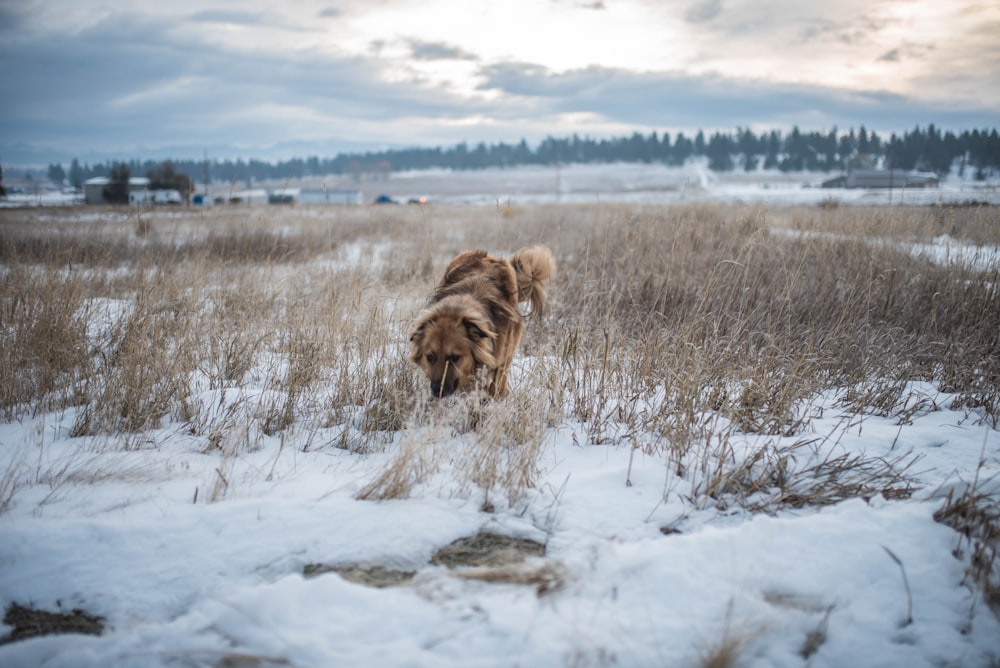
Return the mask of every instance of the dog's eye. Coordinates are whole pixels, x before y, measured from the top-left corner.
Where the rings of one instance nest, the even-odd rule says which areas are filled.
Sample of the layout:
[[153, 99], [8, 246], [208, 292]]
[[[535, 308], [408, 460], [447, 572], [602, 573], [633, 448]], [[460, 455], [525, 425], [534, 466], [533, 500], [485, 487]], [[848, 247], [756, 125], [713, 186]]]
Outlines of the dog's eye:
[[436, 355], [432, 353], [426, 355], [426, 359], [429, 364], [433, 364], [436, 360]]
[[453, 364], [457, 364], [458, 360], [459, 361], [460, 357], [459, 355], [453, 354], [448, 357], [448, 361]]

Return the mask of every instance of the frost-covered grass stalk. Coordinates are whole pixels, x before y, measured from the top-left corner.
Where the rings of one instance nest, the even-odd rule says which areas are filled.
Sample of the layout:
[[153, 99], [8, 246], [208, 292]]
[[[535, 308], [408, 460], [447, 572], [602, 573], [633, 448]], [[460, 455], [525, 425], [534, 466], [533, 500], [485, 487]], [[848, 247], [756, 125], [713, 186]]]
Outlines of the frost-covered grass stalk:
[[[618, 443], [668, 458], [671, 475], [690, 479], [694, 504], [738, 504], [760, 511], [879, 493], [906, 495], [908, 462], [834, 458], [820, 446], [838, 435], [810, 433], [810, 398], [833, 391], [847, 416], [888, 415], [904, 421], [931, 406], [908, 391], [913, 380], [933, 380], [974, 418], [995, 427], [1000, 410], [1000, 273], [997, 263], [949, 261], [913, 253], [943, 237], [989, 250], [1000, 246], [1000, 213], [994, 208], [763, 208], [705, 205], [645, 208], [593, 205], [492, 209], [437, 207], [224, 208], [147, 213], [4, 211], [0, 220], [0, 347], [0, 410], [8, 421], [48, 411], [73, 411], [75, 436], [123, 450], [143, 446], [142, 434], [171, 424], [203, 439], [204, 449], [224, 457], [210, 498], [225, 497], [225, 462], [259, 446], [265, 436], [296, 434], [299, 448], [339, 447], [362, 453], [397, 448], [384, 474], [364, 489], [365, 498], [401, 497], [436, 475], [450, 472], [483, 492], [483, 505], [515, 501], [533, 484], [545, 431], [567, 420], [583, 423], [591, 443]], [[499, 405], [428, 406], [425, 383], [406, 361], [409, 324], [450, 258], [469, 247], [505, 254], [531, 242], [549, 245], [559, 265], [545, 319], [529, 323], [512, 383], [512, 398]], [[435, 433], [464, 433], [462, 453], [435, 450]], [[734, 452], [735, 432], [760, 435], [754, 453]], [[6, 473], [0, 497], [12, 495], [17, 475]]]

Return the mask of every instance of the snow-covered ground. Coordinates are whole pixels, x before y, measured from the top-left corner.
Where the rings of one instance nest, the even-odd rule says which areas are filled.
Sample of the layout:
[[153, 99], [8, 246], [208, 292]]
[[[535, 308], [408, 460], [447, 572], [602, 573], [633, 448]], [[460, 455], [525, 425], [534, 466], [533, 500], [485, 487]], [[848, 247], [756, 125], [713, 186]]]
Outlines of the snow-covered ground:
[[[952, 238], [948, 235], [941, 235], [928, 242], [911, 242], [898, 244], [897, 247], [915, 257], [919, 257], [941, 266], [958, 265], [985, 272], [1000, 265], [1000, 247], [974, 244]], [[769, 229], [772, 234], [791, 237], [832, 237], [836, 235], [787, 229], [775, 226]]]
[[780, 205], [809, 205], [832, 201], [843, 204], [880, 205], [959, 203], [971, 201], [1000, 204], [1000, 185], [995, 181], [978, 182], [968, 178], [946, 177], [938, 188], [918, 189], [822, 189], [819, 184], [834, 175], [829, 173], [785, 173], [775, 170], [712, 172], [704, 160], [690, 160], [682, 168], [653, 163], [573, 164], [556, 167], [525, 167], [463, 171], [434, 170], [394, 173], [389, 180], [378, 184], [362, 184], [367, 192], [384, 192], [402, 201], [426, 195], [430, 201], [473, 204], [507, 204], [620, 202], [651, 204], [709, 201], [729, 203], [766, 203]]
[[[362, 454], [339, 448], [357, 427], [350, 422], [327, 427], [304, 421], [274, 435], [238, 433], [248, 410], [274, 399], [264, 382], [196, 394], [192, 411], [208, 420], [221, 420], [255, 447], [234, 457], [208, 446], [205, 434], [188, 423], [170, 422], [143, 434], [71, 437], [77, 410], [29, 415], [0, 427], [0, 606], [20, 605], [51, 612], [85, 611], [104, 619], [104, 635], [50, 635], [0, 645], [0, 667], [157, 666], [810, 666], [989, 667], [1000, 662], [1000, 621], [967, 578], [971, 544], [933, 516], [950, 492], [959, 497], [975, 481], [977, 493], [1000, 495], [1000, 438], [991, 422], [926, 381], [908, 386], [905, 418], [848, 412], [838, 392], [827, 392], [799, 408], [808, 426], [791, 437], [716, 430], [732, 437], [715, 466], [752, 470], [754, 454], [766, 451], [805, 498], [874, 470], [884, 473], [885, 491], [825, 504], [780, 504], [765, 489], [748, 498], [707, 496], [697, 448], [680, 461], [632, 447], [654, 437], [631, 432], [594, 442], [589, 425], [565, 418], [546, 430], [540, 445], [538, 484], [512, 503], [497, 492], [490, 510], [459, 464], [477, 434], [448, 431], [413, 439], [409, 427], [391, 436], [383, 450]], [[433, 563], [434, 553], [456, 540], [483, 532], [533, 540], [545, 547], [544, 555], [497, 567], [453, 568]], [[363, 501], [361, 493], [413, 443], [431, 450], [433, 467], [403, 499]], [[309, 565], [387, 567], [413, 575], [396, 586], [372, 587], [333, 571], [306, 577]], [[124, 302], [110, 300], [95, 312], [92, 335], [98, 338]], [[514, 370], [513, 392], [534, 361], [524, 354]], [[943, 241], [913, 251], [938, 253]], [[710, 663], [729, 651], [732, 663]]]
[[[364, 456], [335, 448], [336, 430], [311, 432], [311, 448], [303, 452], [303, 434], [264, 437], [260, 450], [224, 461], [178, 423], [144, 435], [140, 450], [120, 452], [114, 438], [70, 439], [73, 413], [50, 414], [1, 425], [2, 470], [28, 474], [0, 522], [0, 606], [14, 602], [52, 611], [83, 609], [106, 619], [104, 636], [54, 635], [0, 645], [0, 666], [693, 666], [731, 642], [739, 666], [993, 666], [1000, 657], [1000, 623], [975, 592], [961, 583], [969, 555], [955, 557], [960, 535], [931, 518], [949, 490], [959, 490], [979, 476], [980, 489], [996, 492], [1000, 438], [968, 412], [948, 409], [950, 399], [928, 384], [911, 388], [926, 401], [909, 423], [870, 415], [845, 421], [832, 396], [816, 397], [807, 448], [796, 450], [800, 469], [847, 454], [890, 463], [912, 478], [913, 497], [854, 499], [834, 505], [752, 515], [738, 508], [693, 505], [695, 480], [676, 474], [665, 460], [621, 445], [588, 444], [586, 425], [566, 422], [549, 431], [543, 444], [541, 483], [520, 502], [483, 513], [481, 495], [451, 475], [447, 465], [401, 501], [363, 501], [355, 497], [391, 460], [396, 449]], [[528, 573], [548, 569], [555, 584], [540, 594], [537, 586], [484, 582], [430, 562], [433, 552], [459, 538], [483, 531], [536, 540], [547, 550], [516, 567]], [[377, 565], [416, 573], [408, 583], [383, 589], [357, 584], [333, 572], [306, 579], [302, 569], [313, 563]], [[205, 503], [219, 470], [226, 471], [225, 500]], [[733, 452], [754, 451], [764, 436], [738, 436]], [[434, 445], [459, 457], [465, 441], [458, 435]]]

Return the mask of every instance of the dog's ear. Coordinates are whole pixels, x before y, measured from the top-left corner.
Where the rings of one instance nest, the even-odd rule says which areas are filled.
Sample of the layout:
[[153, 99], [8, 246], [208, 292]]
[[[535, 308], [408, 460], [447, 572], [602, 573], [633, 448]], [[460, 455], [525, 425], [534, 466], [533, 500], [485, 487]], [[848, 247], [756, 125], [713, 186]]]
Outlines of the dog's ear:
[[427, 327], [434, 318], [433, 312], [425, 311], [419, 315], [413, 326], [413, 329], [409, 336], [409, 340], [414, 343], [420, 340], [423, 336]]
[[480, 339], [487, 339], [491, 340], [496, 338], [497, 334], [490, 328], [488, 323], [481, 319], [465, 318], [463, 321], [467, 335], [473, 341]]
[[488, 320], [477, 318], [464, 318], [463, 323], [468, 338], [472, 344], [472, 355], [478, 365], [494, 368], [497, 364], [493, 352], [493, 341], [497, 338], [497, 334], [492, 328]]
[[415, 323], [414, 328], [410, 334], [409, 339], [411, 343], [411, 349], [410, 360], [415, 363], [423, 356], [422, 348], [426, 331], [425, 331], [430, 319], [425, 315]]

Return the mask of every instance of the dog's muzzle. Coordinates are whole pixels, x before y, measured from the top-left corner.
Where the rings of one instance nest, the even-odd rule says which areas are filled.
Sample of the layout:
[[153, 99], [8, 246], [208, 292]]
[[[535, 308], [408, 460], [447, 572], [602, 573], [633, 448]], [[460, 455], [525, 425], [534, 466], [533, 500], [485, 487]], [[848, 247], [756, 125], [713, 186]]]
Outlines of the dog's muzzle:
[[453, 394], [457, 388], [458, 383], [457, 379], [450, 383], [439, 381], [431, 381], [431, 391], [434, 398], [441, 398], [449, 396]]

